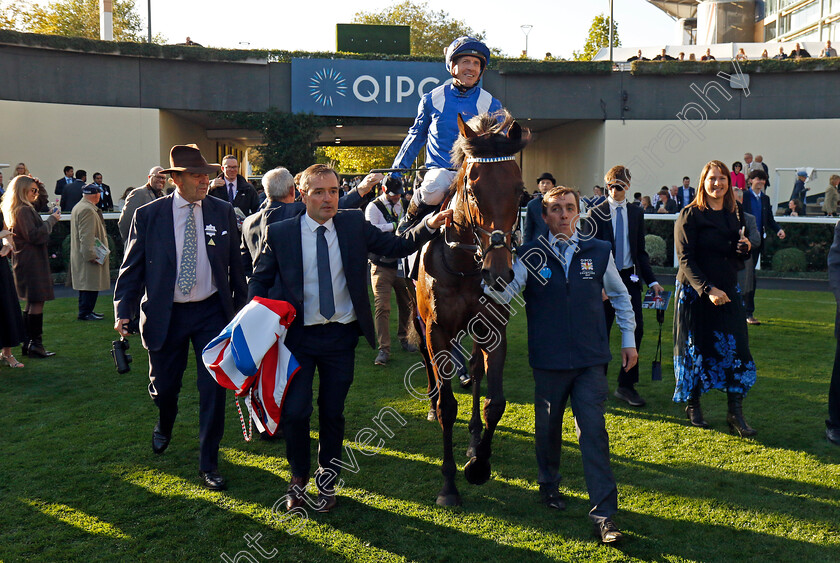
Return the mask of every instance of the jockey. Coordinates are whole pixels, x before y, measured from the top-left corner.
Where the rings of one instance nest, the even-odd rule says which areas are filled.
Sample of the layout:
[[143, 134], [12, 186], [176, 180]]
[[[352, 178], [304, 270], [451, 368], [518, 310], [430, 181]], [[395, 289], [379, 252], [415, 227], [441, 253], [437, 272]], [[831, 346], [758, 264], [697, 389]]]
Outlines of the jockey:
[[[423, 95], [418, 107], [418, 114], [391, 167], [406, 169], [410, 167], [425, 143], [427, 149], [426, 166], [428, 170], [421, 185], [414, 193], [405, 216], [396, 233], [401, 235], [442, 202], [457, 172], [447, 169], [452, 167], [450, 152], [458, 135], [457, 116], [460, 112], [464, 121], [483, 113], [492, 113], [502, 109], [501, 103], [478, 85], [490, 58], [490, 52], [484, 43], [474, 38], [464, 36], [453, 41], [445, 51], [445, 64], [452, 77], [452, 81], [439, 86]], [[391, 173], [390, 182], [400, 179], [400, 173]]]

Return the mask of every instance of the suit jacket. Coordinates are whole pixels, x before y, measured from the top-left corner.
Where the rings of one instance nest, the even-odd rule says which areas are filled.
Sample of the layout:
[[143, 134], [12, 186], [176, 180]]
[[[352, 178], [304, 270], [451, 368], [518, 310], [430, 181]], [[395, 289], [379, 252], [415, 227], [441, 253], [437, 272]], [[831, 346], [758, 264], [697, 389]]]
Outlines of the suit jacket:
[[[684, 186], [679, 186], [677, 196], [676, 202], [679, 210], [684, 206], [682, 202], [683, 196], [685, 190]], [[695, 190], [692, 186], [688, 188], [689, 198], [689, 203], [694, 200], [695, 196]]]
[[531, 242], [541, 236], [548, 235], [548, 228], [542, 216], [542, 195], [538, 193], [528, 204], [526, 210], [526, 218], [524, 230], [523, 242], [527, 243]]
[[773, 233], [777, 233], [781, 228], [775, 220], [774, 217], [771, 203], [769, 198], [763, 191], [760, 196], [761, 205], [761, 209], [757, 209], [756, 201], [752, 194], [745, 192], [742, 206], [745, 212], [757, 217], [760, 213], [762, 220], [761, 237], [762, 241], [760, 246], [763, 246], [763, 241], [765, 233], [771, 228]]
[[64, 189], [61, 194], [60, 203], [61, 212], [70, 212], [75, 205], [82, 199], [82, 188], [86, 185], [82, 180], [77, 180], [72, 184], [65, 185]]
[[233, 202], [231, 202], [228, 194], [227, 181], [223, 176], [219, 176], [225, 181], [225, 185], [213, 188], [209, 192], [209, 194], [221, 200], [230, 202], [234, 207], [240, 210], [246, 217], [257, 212], [260, 205], [259, 198], [254, 187], [241, 175], [237, 175], [236, 190]]
[[110, 186], [103, 183], [101, 186], [101, 197], [97, 207], [106, 212], [112, 210], [114, 206]]
[[[433, 238], [434, 234], [429, 232], [424, 221], [400, 237], [380, 230], [366, 221], [359, 210], [340, 210], [333, 219], [338, 239], [347, 287], [360, 329], [371, 346], [375, 347], [375, 332], [368, 292], [367, 276], [368, 252], [391, 257], [406, 257]], [[286, 343], [291, 347], [301, 342], [304, 314], [304, 299], [301, 227], [302, 213], [289, 220], [277, 222], [268, 226], [264, 245], [249, 284], [249, 299], [258, 296], [287, 301], [293, 305], [297, 314], [287, 334]]]
[[246, 218], [242, 225], [242, 233], [240, 251], [242, 264], [246, 277], [250, 277], [253, 272], [253, 268], [261, 249], [263, 236], [268, 225], [291, 218], [300, 213], [305, 211], [305, 205], [301, 202], [284, 203], [273, 201], [256, 213]]
[[833, 241], [828, 254], [828, 270], [829, 284], [835, 296], [836, 301], [835, 334], [835, 338], [840, 339], [840, 222], [838, 222], [835, 228]]
[[118, 221], [118, 226], [122, 240], [125, 244], [128, 239], [130, 225], [135, 212], [140, 207], [155, 200], [157, 198], [154, 192], [148, 184], [131, 191], [127, 197]]
[[54, 192], [56, 196], [60, 196], [67, 185], [71, 185], [66, 182], [66, 177], [63, 177], [56, 181], [55, 189]]
[[[625, 207], [627, 213], [628, 239], [630, 251], [630, 256], [634, 263], [637, 275], [648, 285], [657, 280], [650, 266], [650, 260], [645, 248], [645, 236], [644, 213], [641, 208], [627, 203]], [[615, 247], [614, 234], [609, 201], [605, 201], [592, 209], [588, 222], [589, 226], [595, 229], [594, 238], [609, 242], [615, 257]]]
[[[159, 350], [165, 341], [172, 312], [175, 285], [179, 266], [176, 262], [176, 252], [172, 203], [173, 195], [168, 195], [138, 209], [132, 222], [124, 258], [116, 284], [114, 295], [115, 314], [118, 319], [132, 319], [137, 309], [139, 301], [141, 334], [144, 346], [150, 350]], [[203, 225], [216, 225], [216, 234], [204, 233], [204, 241], [213, 277], [226, 319], [230, 320], [246, 302], [247, 289], [239, 255], [239, 241], [236, 218], [233, 209], [228, 203], [207, 196], [202, 203]], [[214, 245], [208, 244], [213, 239]]]

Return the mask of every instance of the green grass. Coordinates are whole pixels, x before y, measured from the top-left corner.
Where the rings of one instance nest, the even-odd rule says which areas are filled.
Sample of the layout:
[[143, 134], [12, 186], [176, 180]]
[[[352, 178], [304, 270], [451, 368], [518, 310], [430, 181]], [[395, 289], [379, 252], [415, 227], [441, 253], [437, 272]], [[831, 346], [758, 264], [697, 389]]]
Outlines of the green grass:
[[[649, 404], [636, 410], [609, 397], [607, 420], [621, 509], [615, 520], [628, 537], [617, 549], [596, 543], [587, 517], [588, 503], [571, 413], [567, 411], [561, 489], [569, 501], [566, 512], [550, 512], [538, 503], [533, 442], [532, 383], [524, 334], [524, 312], [512, 321], [505, 384], [508, 405], [494, 443], [492, 480], [476, 488], [457, 475], [464, 507], [444, 510], [433, 503], [440, 484], [441, 441], [439, 427], [425, 420], [427, 404], [411, 397], [403, 387], [403, 375], [419, 357], [396, 350], [388, 368], [373, 367], [374, 351], [362, 344], [357, 351], [356, 378], [346, 406], [348, 448], [384, 405], [396, 408], [406, 420], [405, 427], [391, 422], [393, 437], [385, 436], [382, 451], [369, 457], [354, 449], [358, 473], [344, 472], [338, 510], [325, 516], [310, 511], [307, 521], [272, 512], [290, 477], [282, 443], [244, 443], [231, 397], [220, 468], [231, 486], [225, 493], [211, 493], [198, 486], [197, 394], [194, 375], [186, 376], [172, 446], [161, 457], [151, 454], [150, 437], [157, 413], [146, 391], [147, 360], [137, 338], [132, 338], [133, 372], [117, 376], [107, 351], [114, 333], [108, 323], [75, 322], [76, 299], [60, 299], [47, 305], [45, 343], [59, 355], [49, 360], [26, 359], [26, 369], [0, 368], [0, 561], [218, 561], [246, 550], [258, 561], [673, 561], [837, 561], [840, 557], [840, 449], [824, 440], [826, 397], [834, 350], [834, 299], [829, 293], [758, 291], [757, 314], [764, 324], [749, 329], [760, 377], [744, 403], [748, 422], [760, 431], [756, 440], [742, 440], [727, 433], [725, 395], [713, 391], [702, 400], [710, 431], [688, 427], [682, 408], [672, 402], [670, 314], [664, 330], [664, 381], [650, 382], [650, 364], [656, 339], [654, 316], [647, 311], [640, 391]], [[463, 467], [470, 397], [458, 390], [459, 416], [456, 428], [456, 461]], [[264, 558], [246, 543], [245, 534], [255, 537], [273, 559]], [[608, 377], [614, 390], [615, 364]], [[110, 310], [103, 297], [98, 310]]]

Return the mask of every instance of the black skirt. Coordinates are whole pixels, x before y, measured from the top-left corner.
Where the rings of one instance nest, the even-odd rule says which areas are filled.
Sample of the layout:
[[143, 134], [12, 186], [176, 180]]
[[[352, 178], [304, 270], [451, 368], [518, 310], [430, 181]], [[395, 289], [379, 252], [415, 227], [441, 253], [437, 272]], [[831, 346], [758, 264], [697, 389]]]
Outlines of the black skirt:
[[8, 259], [0, 256], [0, 347], [13, 347], [19, 345], [24, 339], [24, 331], [22, 315], [16, 291], [12, 272]]

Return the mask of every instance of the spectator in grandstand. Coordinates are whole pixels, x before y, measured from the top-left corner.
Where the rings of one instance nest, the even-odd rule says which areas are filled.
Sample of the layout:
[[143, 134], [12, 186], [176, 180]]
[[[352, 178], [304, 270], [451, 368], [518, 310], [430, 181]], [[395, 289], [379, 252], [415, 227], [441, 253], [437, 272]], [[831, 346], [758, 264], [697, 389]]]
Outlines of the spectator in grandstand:
[[748, 60], [748, 58], [743, 47], [739, 48], [738, 52], [736, 55], [735, 59], [739, 61], [744, 61]]
[[710, 48], [707, 48], [705, 54], [701, 57], [701, 61], [715, 61], [716, 59], [712, 54], [711, 56]]
[[824, 47], [820, 53], [820, 57], [837, 57], [837, 51], [832, 46], [830, 40], [827, 40]]
[[781, 45], [779, 51], [779, 53], [773, 57], [773, 59], [780, 60], [784, 60], [788, 58], [788, 55], [785, 54], [784, 49]]
[[805, 49], [801, 47], [799, 43], [795, 43], [795, 49], [790, 53], [789, 58], [794, 58], [798, 59], [803, 58], [810, 58], [811, 56], [809, 52]]

